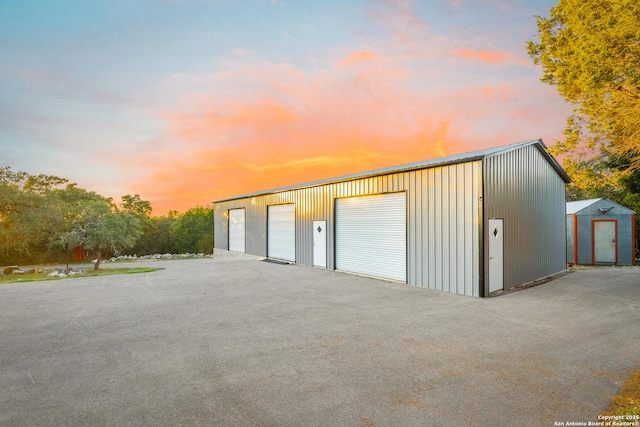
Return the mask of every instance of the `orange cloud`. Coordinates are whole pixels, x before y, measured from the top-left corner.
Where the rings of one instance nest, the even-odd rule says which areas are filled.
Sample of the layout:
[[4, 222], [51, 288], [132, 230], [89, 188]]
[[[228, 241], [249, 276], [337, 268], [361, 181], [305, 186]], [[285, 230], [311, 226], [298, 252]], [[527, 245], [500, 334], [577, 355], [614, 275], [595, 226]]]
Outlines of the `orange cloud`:
[[[203, 93], [186, 97], [180, 111], [160, 114], [167, 124], [167, 131], [156, 151], [151, 147], [149, 156], [131, 161], [131, 167], [143, 169], [147, 178], [131, 186], [131, 191], [152, 202], [155, 214], [163, 214], [170, 210], [183, 211], [198, 204], [206, 205], [215, 200], [258, 191], [423, 160], [542, 136], [538, 129], [527, 125], [529, 119], [516, 111], [528, 111], [535, 115], [535, 106], [545, 104], [506, 84], [467, 88], [437, 95], [428, 90], [417, 90], [409, 73], [392, 62], [369, 61], [367, 53], [345, 57], [363, 58], [358, 67], [337, 67], [330, 74], [324, 71], [308, 73], [280, 64], [264, 64], [260, 66], [239, 66], [211, 76], [193, 76]], [[559, 130], [562, 128], [562, 116], [558, 115]]]
[[[393, 91], [384, 88], [374, 81], [369, 81], [370, 92], [353, 89], [341, 95], [342, 88], [335, 88], [331, 92], [320, 86], [317, 91], [298, 93], [297, 107], [284, 101], [257, 99], [242, 105], [221, 101], [210, 106], [211, 111], [197, 113], [165, 115], [172, 136], [183, 143], [183, 149], [146, 164], [150, 179], [133, 186], [133, 191], [151, 200], [155, 212], [161, 214], [171, 209], [184, 210], [196, 204], [206, 204], [216, 199], [272, 188], [370, 170], [445, 155], [449, 150], [458, 151], [461, 142], [447, 132], [446, 124], [437, 119], [431, 119], [429, 111], [418, 114]], [[359, 86], [368, 86], [362, 80]]]
[[366, 61], [374, 60], [382, 58], [381, 56], [372, 52], [366, 51], [359, 51], [357, 52], [352, 52], [339, 62], [339, 64], [344, 66]]
[[490, 63], [510, 63], [520, 65], [528, 65], [528, 61], [522, 58], [516, 56], [513, 52], [505, 51], [477, 50], [462, 48], [451, 50], [451, 53], [462, 58], [477, 60]]

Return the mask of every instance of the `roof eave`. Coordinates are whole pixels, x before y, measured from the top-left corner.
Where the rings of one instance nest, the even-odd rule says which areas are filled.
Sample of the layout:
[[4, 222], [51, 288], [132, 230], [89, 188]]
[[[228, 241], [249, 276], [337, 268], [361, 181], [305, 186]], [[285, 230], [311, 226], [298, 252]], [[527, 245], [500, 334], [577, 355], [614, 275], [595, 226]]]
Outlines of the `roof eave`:
[[450, 165], [475, 161], [530, 145], [534, 145], [541, 152], [564, 181], [567, 183], [572, 182], [570, 178], [553, 156], [547, 152], [547, 147], [541, 139], [510, 144], [502, 147], [498, 147], [434, 159], [359, 173], [294, 185], [282, 187], [240, 195], [215, 201], [212, 203], [219, 203], [242, 199], [279, 193], [284, 191], [288, 191], [301, 189], [333, 183], [338, 183], [402, 172]]
[[444, 160], [441, 162], [437, 162], [426, 164], [409, 164], [402, 166], [385, 169], [375, 170], [352, 175], [348, 175], [311, 182], [295, 185], [276, 188], [242, 195], [214, 201], [213, 203], [220, 203], [252, 197], [274, 194], [286, 191], [296, 190], [335, 183], [339, 183], [385, 175], [395, 173], [408, 172], [406, 171], [425, 169], [481, 160], [486, 156], [471, 156], [458, 160]]

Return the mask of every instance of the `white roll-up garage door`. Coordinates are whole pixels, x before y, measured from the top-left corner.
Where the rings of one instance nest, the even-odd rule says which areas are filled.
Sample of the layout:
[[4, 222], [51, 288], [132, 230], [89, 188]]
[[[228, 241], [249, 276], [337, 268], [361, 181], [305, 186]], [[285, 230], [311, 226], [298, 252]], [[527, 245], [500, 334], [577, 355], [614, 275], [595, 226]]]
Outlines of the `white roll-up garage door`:
[[231, 251], [243, 253], [245, 252], [245, 209], [231, 209], [229, 212], [229, 250]]
[[268, 257], [286, 260], [295, 262], [295, 208], [294, 204], [280, 205], [268, 206], [268, 250], [267, 248]]
[[403, 192], [387, 194], [337, 199], [335, 208], [336, 246], [336, 269], [345, 271], [398, 280], [406, 282], [406, 194]]

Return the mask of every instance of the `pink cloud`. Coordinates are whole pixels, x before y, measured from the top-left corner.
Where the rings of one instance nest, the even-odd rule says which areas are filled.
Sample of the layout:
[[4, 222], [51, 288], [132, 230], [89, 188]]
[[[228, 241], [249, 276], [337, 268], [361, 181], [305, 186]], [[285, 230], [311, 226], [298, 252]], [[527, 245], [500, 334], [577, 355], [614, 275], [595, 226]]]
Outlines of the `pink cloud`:
[[460, 48], [449, 51], [453, 55], [467, 59], [477, 60], [490, 63], [508, 63], [520, 65], [529, 65], [529, 61], [523, 58], [516, 56], [513, 52], [507, 51], [481, 50], [473, 50], [465, 48]]
[[[213, 93], [190, 97], [192, 111], [164, 113], [169, 137], [176, 141], [174, 148], [153, 154], [153, 160], [138, 166], [146, 168], [149, 178], [135, 185], [132, 190], [149, 198], [157, 212], [192, 207], [197, 199], [205, 203], [215, 199], [265, 189], [358, 172], [440, 156], [458, 150], [462, 142], [455, 133], [445, 131], [450, 118], [437, 115], [437, 102], [413, 94], [403, 85], [404, 74], [397, 70], [373, 66], [365, 70], [339, 72], [334, 74], [300, 74], [282, 70], [277, 74], [268, 64], [260, 75], [262, 84], [258, 94], [243, 93], [233, 98], [218, 96]], [[227, 74], [216, 79], [214, 87], [228, 87], [225, 83], [238, 77]], [[248, 71], [240, 69], [238, 73], [243, 76]]]
[[368, 13], [369, 18], [378, 26], [384, 35], [382, 43], [389, 45], [396, 54], [395, 56], [405, 59], [426, 58], [431, 58], [435, 56], [443, 43], [442, 37], [436, 35], [431, 32], [431, 26], [416, 10], [415, 2], [408, 0], [376, 0], [371, 3]]
[[366, 61], [381, 59], [381, 56], [369, 51], [358, 51], [356, 52], [352, 52], [340, 61], [339, 64], [344, 66]]

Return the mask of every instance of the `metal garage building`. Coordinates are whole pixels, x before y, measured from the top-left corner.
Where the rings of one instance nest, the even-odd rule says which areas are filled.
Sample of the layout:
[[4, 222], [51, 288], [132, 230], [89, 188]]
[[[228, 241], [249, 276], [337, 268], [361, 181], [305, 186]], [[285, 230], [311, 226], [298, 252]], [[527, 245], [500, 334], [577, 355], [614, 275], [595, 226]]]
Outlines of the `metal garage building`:
[[453, 156], [240, 196], [214, 202], [216, 255], [229, 251], [291, 261], [298, 264], [367, 275], [401, 281], [412, 285], [472, 296], [487, 296], [492, 292], [513, 287], [566, 270], [565, 211], [565, 185], [570, 180], [540, 139]]
[[635, 265], [635, 212], [607, 199], [599, 198], [567, 203], [567, 259], [569, 264], [594, 265]]

